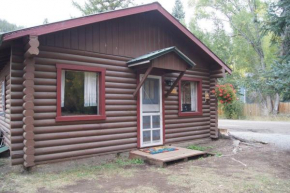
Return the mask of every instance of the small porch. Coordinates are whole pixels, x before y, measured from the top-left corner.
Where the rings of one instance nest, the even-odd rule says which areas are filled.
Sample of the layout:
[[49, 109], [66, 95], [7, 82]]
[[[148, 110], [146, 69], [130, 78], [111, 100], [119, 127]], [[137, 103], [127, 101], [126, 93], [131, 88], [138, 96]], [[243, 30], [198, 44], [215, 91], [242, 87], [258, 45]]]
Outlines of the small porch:
[[185, 148], [180, 147], [168, 146], [167, 148], [176, 149], [171, 151], [166, 151], [158, 153], [153, 153], [146, 152], [146, 149], [135, 150], [130, 152], [129, 157], [131, 159], [141, 159], [145, 162], [152, 165], [156, 165], [160, 167], [165, 167], [170, 163], [180, 161], [187, 161], [190, 159], [208, 155], [208, 153], [201, 151], [193, 150]]

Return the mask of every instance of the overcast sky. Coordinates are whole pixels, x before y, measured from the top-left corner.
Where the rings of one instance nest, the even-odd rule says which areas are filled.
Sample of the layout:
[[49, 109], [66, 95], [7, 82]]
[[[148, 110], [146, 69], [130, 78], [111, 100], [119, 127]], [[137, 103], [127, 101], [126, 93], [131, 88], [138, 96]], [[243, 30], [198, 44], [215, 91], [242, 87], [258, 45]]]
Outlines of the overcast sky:
[[[43, 24], [44, 19], [47, 18], [50, 23], [63, 20], [69, 19], [72, 17], [80, 17], [81, 13], [72, 5], [71, 0], [0, 0], [0, 19], [4, 19], [11, 23], [22, 26], [29, 27], [38, 25]], [[175, 0], [158, 0], [158, 1], [165, 9], [171, 13], [174, 5]], [[186, 23], [188, 23], [190, 19], [191, 13], [190, 9], [188, 7], [188, 0], [181, 0], [185, 9], [186, 15]], [[141, 4], [141, 3], [145, 4], [150, 3], [156, 1], [156, 0], [136, 0], [136, 3]], [[76, 1], [82, 4], [86, 0], [78, 0]]]

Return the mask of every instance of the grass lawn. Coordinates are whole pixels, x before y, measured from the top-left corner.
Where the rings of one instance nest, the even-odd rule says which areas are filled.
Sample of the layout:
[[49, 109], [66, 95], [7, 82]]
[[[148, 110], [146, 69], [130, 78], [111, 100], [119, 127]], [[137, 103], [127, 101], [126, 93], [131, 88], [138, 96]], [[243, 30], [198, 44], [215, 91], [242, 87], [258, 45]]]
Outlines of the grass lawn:
[[0, 159], [0, 192], [84, 192], [121, 192], [129, 193], [140, 192], [144, 193], [171, 192], [242, 192], [261, 192], [265, 193], [280, 192], [290, 192], [290, 167], [289, 163], [290, 157], [289, 153], [277, 151], [267, 144], [259, 148], [246, 146], [242, 146], [236, 155], [232, 153], [232, 141], [228, 140], [217, 140], [203, 146], [190, 146], [192, 149], [197, 148], [200, 150], [204, 148], [213, 152], [218, 152], [220, 156], [215, 156], [178, 163], [164, 168], [160, 168], [144, 164], [142, 160], [129, 160], [125, 158], [117, 158], [102, 164], [95, 164], [89, 161], [72, 167], [65, 167], [70, 163], [44, 165], [31, 172], [21, 172], [7, 165], [8, 159]]

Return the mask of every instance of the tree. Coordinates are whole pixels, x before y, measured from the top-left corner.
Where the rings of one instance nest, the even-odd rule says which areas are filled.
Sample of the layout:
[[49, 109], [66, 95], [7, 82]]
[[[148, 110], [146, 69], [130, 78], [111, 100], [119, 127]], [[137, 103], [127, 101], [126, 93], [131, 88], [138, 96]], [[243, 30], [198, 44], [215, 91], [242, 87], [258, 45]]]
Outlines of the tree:
[[45, 18], [43, 22], [43, 24], [48, 24], [49, 22], [47, 18]]
[[0, 32], [7, 32], [16, 30], [24, 28], [23, 26], [18, 26], [14, 24], [12, 24], [8, 22], [5, 20], [0, 19]]
[[185, 17], [185, 13], [183, 7], [183, 6], [180, 0], [175, 0], [175, 4], [172, 11], [172, 15], [182, 23], [183, 22], [184, 22]]
[[285, 61], [290, 61], [290, 1], [288, 0], [278, 0], [280, 1], [270, 4], [268, 11], [268, 19], [266, 22], [265, 26], [266, 32], [269, 32], [274, 34], [272, 41], [275, 43], [281, 44], [280, 46], [280, 50], [281, 62]]
[[[233, 45], [232, 52], [234, 55], [231, 59], [233, 66], [244, 73], [256, 74], [257, 76], [261, 75], [260, 71], [265, 72], [269, 68], [270, 68], [275, 58], [272, 52], [268, 51], [268, 49], [276, 49], [267, 47], [268, 43], [268, 38], [265, 33], [262, 33], [263, 23], [268, 5], [263, 1], [257, 0], [233, 0], [229, 1], [219, 0], [191, 0], [189, 4], [195, 7], [195, 12], [199, 20], [204, 19], [219, 23], [228, 23], [231, 29], [228, 33], [229, 38], [231, 38], [231, 44]], [[271, 112], [273, 107], [270, 94], [262, 89], [257, 89], [263, 109], [264, 114], [267, 115]], [[238, 58], [244, 62], [242, 63], [236, 58]], [[243, 55], [237, 51], [247, 54]], [[262, 84], [258, 86], [261, 88]]]
[[72, 1], [73, 5], [80, 11], [81, 11], [83, 15], [87, 15], [94, 14], [102, 12], [110, 11], [122, 8], [126, 8], [133, 4], [133, 0], [87, 0], [87, 2], [85, 2], [84, 6], [82, 6], [78, 3], [76, 1]]

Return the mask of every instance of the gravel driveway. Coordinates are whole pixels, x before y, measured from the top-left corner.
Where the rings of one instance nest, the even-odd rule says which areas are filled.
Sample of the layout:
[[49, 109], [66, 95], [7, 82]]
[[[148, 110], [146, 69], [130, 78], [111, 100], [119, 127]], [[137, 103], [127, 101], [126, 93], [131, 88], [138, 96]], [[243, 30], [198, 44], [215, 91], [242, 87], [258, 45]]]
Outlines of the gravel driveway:
[[221, 119], [220, 121], [219, 119], [219, 128], [221, 128], [228, 129], [232, 135], [236, 135], [236, 136], [250, 140], [257, 140], [270, 143], [273, 144], [279, 148], [290, 151], [290, 122], [263, 121], [252, 121], [230, 120], [225, 120]]

